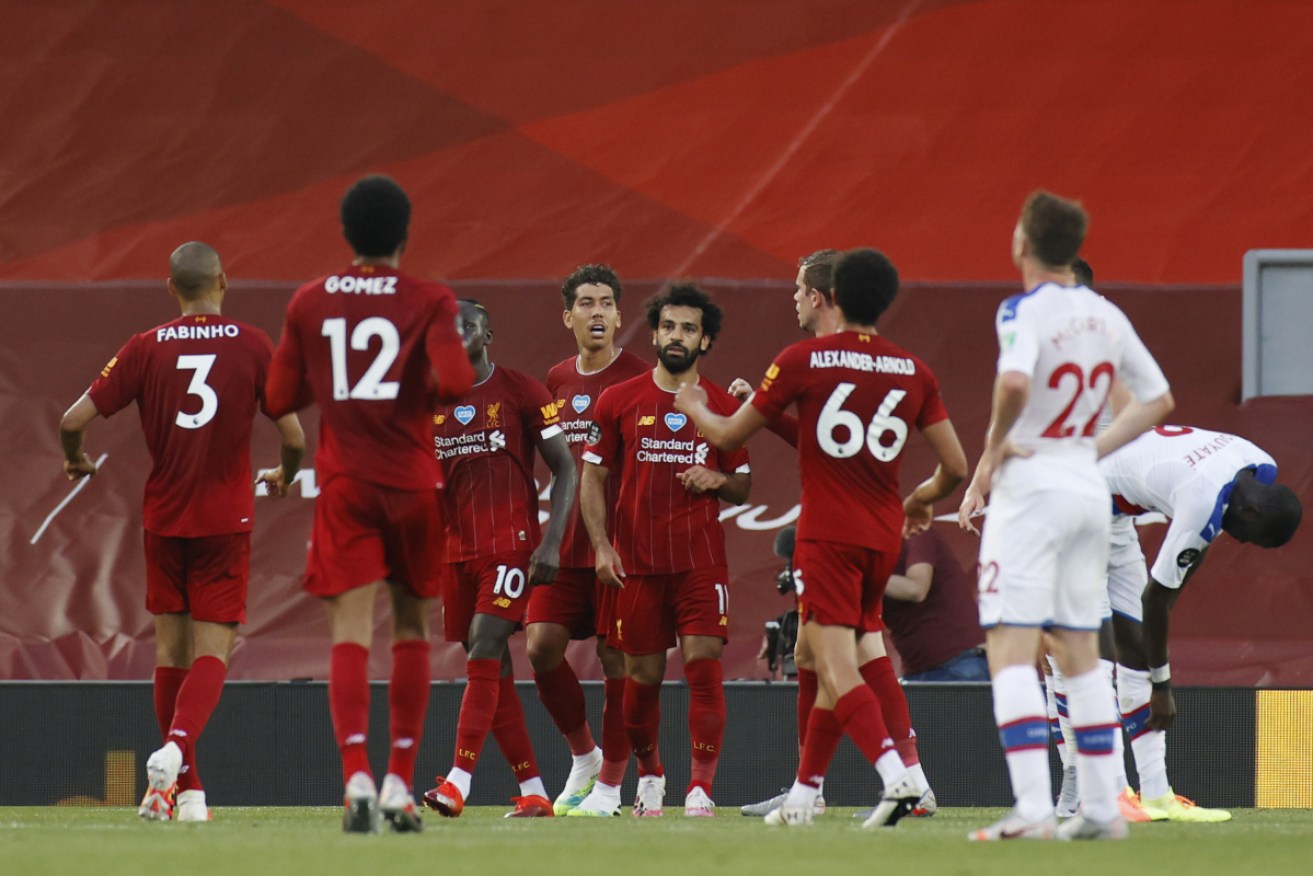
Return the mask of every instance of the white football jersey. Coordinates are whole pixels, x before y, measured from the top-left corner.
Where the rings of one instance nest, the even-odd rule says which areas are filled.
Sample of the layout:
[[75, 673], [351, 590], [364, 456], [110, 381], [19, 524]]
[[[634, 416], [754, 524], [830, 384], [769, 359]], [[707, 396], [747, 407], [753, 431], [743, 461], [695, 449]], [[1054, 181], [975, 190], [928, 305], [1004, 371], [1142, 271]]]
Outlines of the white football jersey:
[[1219, 533], [1237, 473], [1251, 469], [1260, 483], [1275, 483], [1278, 470], [1272, 457], [1251, 442], [1234, 435], [1190, 427], [1163, 426], [1142, 435], [1100, 461], [1099, 466], [1107, 480], [1116, 510], [1124, 515], [1159, 512], [1170, 518], [1170, 525], [1151, 571], [1154, 580], [1170, 589], [1179, 587], [1192, 563]]
[[1137, 400], [1148, 403], [1169, 390], [1165, 376], [1121, 310], [1101, 296], [1084, 286], [1066, 287], [1047, 281], [1029, 292], [1006, 299], [999, 308], [996, 325], [1000, 349], [997, 372], [1021, 371], [1032, 379], [1027, 405], [1008, 436], [1014, 444], [1040, 453], [1083, 450], [1092, 456], [1098, 418], [1105, 406], [1114, 380], [1120, 378]]

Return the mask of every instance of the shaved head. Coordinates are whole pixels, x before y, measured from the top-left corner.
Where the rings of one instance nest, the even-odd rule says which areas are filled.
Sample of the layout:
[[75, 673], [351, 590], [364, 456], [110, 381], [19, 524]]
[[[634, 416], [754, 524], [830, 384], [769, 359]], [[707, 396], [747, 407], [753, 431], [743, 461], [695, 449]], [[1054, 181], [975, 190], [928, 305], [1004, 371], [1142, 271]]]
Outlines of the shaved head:
[[212, 289], [224, 272], [219, 255], [213, 248], [203, 242], [193, 241], [184, 244], [175, 249], [170, 258], [170, 278], [179, 295], [185, 300], [190, 301], [194, 300]]

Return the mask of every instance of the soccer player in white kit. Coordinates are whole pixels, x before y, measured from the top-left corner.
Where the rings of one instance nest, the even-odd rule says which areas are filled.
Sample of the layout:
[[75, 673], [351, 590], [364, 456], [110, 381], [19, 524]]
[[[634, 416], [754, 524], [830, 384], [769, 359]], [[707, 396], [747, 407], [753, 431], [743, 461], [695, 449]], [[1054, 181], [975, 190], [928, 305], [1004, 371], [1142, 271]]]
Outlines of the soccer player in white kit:
[[[1302, 504], [1291, 488], [1276, 483], [1277, 467], [1271, 456], [1251, 442], [1234, 435], [1185, 426], [1163, 426], [1143, 434], [1099, 463], [1113, 494], [1115, 538], [1108, 570], [1108, 587], [1118, 646], [1117, 686], [1122, 717], [1131, 741], [1144, 805], [1165, 811], [1171, 820], [1198, 822], [1229, 821], [1229, 811], [1199, 807], [1174, 793], [1167, 778], [1164, 733], [1175, 717], [1167, 643], [1169, 615], [1184, 585], [1202, 563], [1209, 547], [1222, 531], [1241, 542], [1270, 548], [1283, 546], [1293, 535], [1302, 519]], [[1162, 512], [1171, 522], [1150, 573], [1133, 526], [1133, 515]]]
[[[1039, 190], [1027, 198], [1013, 236], [1012, 255], [1028, 291], [1003, 301], [996, 318], [1000, 352], [986, 447], [958, 515], [965, 529], [992, 491], [989, 519], [980, 545], [980, 622], [986, 630], [996, 716], [1016, 802], [1014, 811], [996, 824], [968, 834], [974, 840], [1120, 838], [1128, 831], [1117, 809], [1113, 741], [1119, 729], [1111, 686], [1098, 666], [1097, 635], [1109, 540], [1108, 489], [1096, 461], [1161, 420], [1174, 406], [1166, 379], [1123, 313], [1108, 301], [1073, 282], [1070, 267], [1084, 238], [1089, 219], [1079, 204]], [[1049, 775], [1045, 697], [1034, 668], [1042, 634], [1068, 680], [1068, 704], [1078, 742], [1077, 767], [1083, 810], [1057, 829]], [[1095, 423], [1117, 378], [1127, 386], [1133, 399], [1096, 439]]]

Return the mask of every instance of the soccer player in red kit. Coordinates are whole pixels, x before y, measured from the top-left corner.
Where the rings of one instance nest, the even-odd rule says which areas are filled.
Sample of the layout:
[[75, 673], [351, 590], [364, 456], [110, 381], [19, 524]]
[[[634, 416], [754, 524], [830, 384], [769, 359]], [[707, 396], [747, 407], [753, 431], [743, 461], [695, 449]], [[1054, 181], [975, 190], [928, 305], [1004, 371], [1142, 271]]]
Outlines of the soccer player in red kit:
[[[874, 603], [867, 619], [866, 629], [858, 631], [857, 658], [859, 672], [880, 701], [882, 714], [896, 749], [922, 790], [921, 799], [911, 814], [931, 817], [937, 810], [937, 801], [920, 761], [916, 735], [912, 726], [906, 696], [885, 650], [881, 604]], [[823, 249], [800, 259], [793, 298], [800, 328], [819, 338], [841, 331], [842, 314], [835, 305], [833, 289], [833, 268], [843, 254], [833, 249]], [[798, 699], [797, 713], [799, 752], [805, 744], [806, 728], [820, 687], [805, 624], [798, 631], [794, 652], [797, 671]], [[767, 426], [794, 447], [798, 447], [798, 422], [793, 416], [783, 413]], [[784, 792], [762, 802], [741, 807], [743, 815], [765, 816], [781, 806], [787, 797], [787, 787]], [[737, 398], [746, 399], [752, 395], [752, 386], [737, 378], [728, 389]], [[815, 807], [816, 815], [824, 811], [824, 797], [818, 794]], [[799, 593], [799, 615], [805, 614], [804, 597]]]
[[[443, 621], [446, 640], [463, 643], [468, 653], [467, 682], [458, 719], [454, 767], [423, 797], [426, 804], [448, 818], [460, 816], [468, 797], [474, 769], [489, 731], [511, 765], [522, 792], [508, 817], [553, 816], [530, 742], [506, 643], [522, 623], [532, 587], [551, 584], [557, 572], [563, 535], [573, 506], [577, 474], [552, 398], [542, 384], [526, 374], [491, 363], [487, 349], [493, 337], [487, 310], [476, 301], [462, 300], [460, 306], [461, 333], [477, 379], [472, 391], [458, 405], [439, 408], [434, 416], [436, 450], [446, 483], [442, 496], [449, 525], [443, 586]], [[552, 472], [551, 521], [541, 539], [533, 467], [535, 446]]]
[[[627, 677], [623, 703], [626, 729], [639, 766], [639, 785], [633, 809], [634, 816], [662, 815], [665, 779], [657, 748], [661, 683], [665, 673], [666, 653], [678, 637], [690, 696], [689, 716], [693, 776], [685, 796], [685, 816], [714, 816], [711, 794], [723, 736], [725, 709], [720, 660], [728, 627], [728, 578], [723, 529], [718, 521], [721, 500], [739, 505], [747, 499], [751, 487], [747, 451], [717, 452], [673, 405], [675, 391], [683, 385], [700, 385], [717, 410], [728, 414], [738, 405], [725, 391], [699, 376], [698, 361], [719, 333], [723, 314], [706, 294], [691, 284], [673, 285], [647, 303], [646, 312], [659, 360], [655, 369], [607, 389], [599, 400], [585, 451], [580, 497], [583, 518], [595, 550], [598, 579], [619, 591], [610, 639], [624, 651]], [[611, 814], [619, 810], [619, 788], [599, 781], [592, 794], [599, 805], [597, 811], [576, 809], [577, 814]], [[606, 481], [611, 470], [619, 466], [621, 486], [614, 521], [614, 544], [607, 526]]]
[[[623, 719], [624, 653], [606, 643], [616, 591], [598, 582], [590, 539], [576, 507], [567, 525], [561, 556], [561, 567], [552, 586], [533, 589], [527, 614], [527, 648], [540, 698], [570, 747], [574, 762], [566, 783], [554, 804], [555, 815], [565, 815], [585, 802], [596, 781], [619, 787], [629, 762], [630, 752]], [[651, 370], [651, 364], [613, 344], [620, 323], [621, 282], [610, 266], [589, 264], [578, 267], [563, 283], [564, 323], [573, 333], [579, 352], [550, 369], [545, 382], [560, 414], [560, 424], [578, 466], [597, 402], [605, 388]], [[570, 639], [595, 637], [605, 683], [601, 749], [595, 743], [587, 719], [583, 690], [565, 655]], [[608, 480], [607, 509], [614, 509], [620, 478]]]
[[[898, 274], [888, 259], [874, 250], [860, 249], [845, 254], [834, 268], [834, 298], [841, 315], [840, 332], [792, 344], [776, 357], [751, 402], [727, 418], [709, 407], [696, 387], [682, 389], [676, 401], [716, 446], [737, 447], [795, 402], [798, 410], [802, 508], [793, 564], [821, 689], [810, 715], [797, 778], [782, 806], [766, 817], [769, 824], [804, 824], [812, 821], [815, 796], [841, 738], [846, 732], [876, 767], [886, 787], [881, 802], [863, 826], [891, 826], [914, 808], [921, 796], [920, 786], [893, 746], [876, 696], [858, 671], [857, 637], [883, 596], [886, 582], [899, 554], [903, 533], [922, 530], [931, 522], [931, 503], [951, 493], [966, 476], [966, 459], [940, 397], [938, 380], [916, 357], [879, 336], [874, 325], [898, 293]], [[912, 426], [922, 431], [941, 461], [934, 474], [902, 502], [898, 493], [899, 460]]]
[[[443, 528], [438, 493], [443, 478], [432, 448], [431, 414], [434, 398], [452, 402], [469, 390], [474, 376], [458, 335], [456, 301], [448, 288], [401, 273], [398, 265], [407, 240], [411, 202], [397, 183], [384, 175], [363, 177], [346, 192], [340, 210], [344, 234], [356, 257], [349, 267], [298, 288], [290, 303], [268, 381], [268, 403], [275, 413], [319, 403], [321, 423], [315, 466], [320, 483], [304, 587], [326, 605], [333, 641], [329, 679], [330, 709], [346, 782], [343, 828], [352, 833], [377, 831], [380, 810], [398, 832], [422, 827], [410, 787], [429, 696], [428, 600], [440, 593]], [[375, 596], [380, 582], [387, 584], [392, 604], [393, 662], [389, 691], [391, 754], [382, 789], [376, 789], [366, 750], [369, 711], [368, 660], [372, 640]]]
[[[244, 622], [253, 510], [250, 452], [251, 423], [258, 409], [270, 414], [263, 391], [273, 347], [264, 331], [220, 315], [227, 283], [218, 254], [205, 243], [189, 242], [172, 252], [168, 288], [181, 307], [182, 317], [130, 339], [61, 420], [60, 429], [69, 480], [96, 474], [96, 467], [82, 448], [85, 429], [96, 416], [110, 416], [136, 401], [153, 465], [145, 490], [143, 520], [147, 570], [147, 608], [154, 616], [156, 636], [155, 711], [165, 744], [147, 760], [148, 788], [138, 813], [146, 820], [207, 821], [210, 816], [195, 762], [196, 745], [221, 694], [238, 623]], [[281, 467], [261, 475], [272, 497], [284, 496], [299, 467], [305, 439], [294, 413], [276, 419], [282, 439]]]

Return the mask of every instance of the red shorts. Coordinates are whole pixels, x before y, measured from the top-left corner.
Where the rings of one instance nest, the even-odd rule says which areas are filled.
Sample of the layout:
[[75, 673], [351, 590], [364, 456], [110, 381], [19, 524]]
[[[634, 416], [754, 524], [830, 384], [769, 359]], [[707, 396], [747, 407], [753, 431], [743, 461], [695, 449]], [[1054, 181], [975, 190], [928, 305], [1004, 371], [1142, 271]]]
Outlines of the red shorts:
[[897, 561], [898, 552], [882, 552], [855, 545], [841, 543], [801, 540], [796, 543], [793, 561], [799, 596], [800, 622], [811, 620], [823, 625], [843, 626], [870, 633], [882, 631], [882, 601], [889, 577]]
[[392, 489], [346, 477], [335, 477], [323, 486], [317, 499], [304, 589], [316, 597], [333, 597], [375, 581], [386, 580], [404, 585], [420, 598], [436, 597], [442, 591], [440, 582], [445, 532], [437, 491], [412, 491]]
[[447, 565], [442, 580], [444, 638], [451, 643], [469, 641], [469, 630], [475, 614], [486, 614], [518, 623], [523, 621], [530, 598], [528, 575], [531, 551], [516, 551]]
[[615, 620], [608, 634], [607, 644], [633, 655], [658, 653], [676, 645], [676, 635], [709, 636], [728, 641], [728, 574], [724, 567], [659, 575], [628, 575], [616, 599]]
[[147, 575], [147, 610], [153, 614], [189, 613], [194, 620], [217, 623], [244, 623], [248, 582], [251, 533], [246, 532], [195, 538], [168, 537], [145, 531], [144, 540]]
[[555, 580], [551, 584], [533, 587], [525, 620], [526, 624], [551, 623], [567, 627], [573, 640], [606, 635], [611, 626], [617, 590], [600, 583], [593, 568], [558, 569]]

